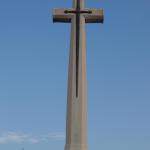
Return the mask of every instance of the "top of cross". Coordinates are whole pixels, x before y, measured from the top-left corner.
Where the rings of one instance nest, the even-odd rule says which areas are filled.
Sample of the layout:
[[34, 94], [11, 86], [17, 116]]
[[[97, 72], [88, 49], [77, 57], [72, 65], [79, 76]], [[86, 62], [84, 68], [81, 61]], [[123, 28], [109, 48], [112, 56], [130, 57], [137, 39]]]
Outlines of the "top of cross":
[[76, 7], [80, 8], [78, 7], [83, 8], [84, 8], [84, 0], [73, 0], [73, 7], [78, 8]]
[[104, 17], [103, 10], [101, 9], [90, 9], [84, 8], [84, 0], [73, 0], [73, 8], [67, 9], [54, 9], [53, 16], [53, 22], [62, 22], [66, 23], [71, 22], [72, 17], [75, 16], [72, 14], [76, 14], [78, 13], [83, 14], [85, 18], [85, 22], [88, 23], [103, 23]]

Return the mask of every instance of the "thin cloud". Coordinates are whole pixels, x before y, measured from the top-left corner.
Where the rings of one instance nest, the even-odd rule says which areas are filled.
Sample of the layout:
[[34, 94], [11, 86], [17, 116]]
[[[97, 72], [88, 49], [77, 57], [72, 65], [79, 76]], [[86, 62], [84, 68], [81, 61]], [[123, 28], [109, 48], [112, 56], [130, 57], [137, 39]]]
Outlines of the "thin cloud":
[[63, 133], [52, 133], [45, 135], [35, 135], [22, 133], [12, 132], [8, 132], [6, 133], [0, 134], [0, 144], [5, 144], [14, 143], [18, 144], [22, 143], [35, 144], [43, 142], [47, 142], [51, 140], [64, 140], [65, 137]]

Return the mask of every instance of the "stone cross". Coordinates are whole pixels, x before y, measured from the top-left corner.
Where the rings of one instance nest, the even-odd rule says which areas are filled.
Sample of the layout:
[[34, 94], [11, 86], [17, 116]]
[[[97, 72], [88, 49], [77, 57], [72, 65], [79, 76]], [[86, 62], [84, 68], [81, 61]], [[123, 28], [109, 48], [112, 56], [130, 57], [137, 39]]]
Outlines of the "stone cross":
[[53, 21], [56, 22], [72, 23], [71, 30], [70, 54], [69, 64], [68, 79], [68, 89], [67, 108], [66, 137], [66, 141], [65, 150], [87, 150], [87, 145], [86, 124], [87, 111], [86, 108], [87, 103], [86, 92], [86, 56], [85, 27], [85, 23], [103, 23], [104, 18], [103, 11], [104, 10], [94, 9], [88, 9], [84, 7], [84, 0], [73, 0], [73, 8], [69, 9], [54, 9], [53, 16]]

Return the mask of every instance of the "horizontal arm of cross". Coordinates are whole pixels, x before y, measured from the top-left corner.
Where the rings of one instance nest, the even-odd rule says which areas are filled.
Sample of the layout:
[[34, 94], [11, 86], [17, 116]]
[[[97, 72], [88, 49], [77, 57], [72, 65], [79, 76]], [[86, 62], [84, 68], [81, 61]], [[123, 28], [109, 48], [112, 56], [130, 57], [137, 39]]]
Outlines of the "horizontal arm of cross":
[[[71, 17], [72, 19], [73, 14], [69, 14], [65, 13], [66, 10], [70, 10], [68, 9], [54, 9], [53, 12], [53, 22], [62, 22], [67, 23], [71, 22]], [[71, 8], [70, 11], [72, 10]]]
[[[80, 15], [81, 13], [85, 18], [85, 22], [88, 23], [103, 23], [104, 17], [103, 10], [99, 9], [84, 9], [80, 11]], [[74, 9], [54, 9], [53, 14], [53, 22], [62, 22], [67, 23], [71, 22], [72, 17], [73, 17], [76, 12], [76, 10]]]
[[92, 12], [88, 14], [86, 13], [87, 14], [83, 14], [85, 18], [85, 22], [88, 23], [103, 23], [104, 19], [104, 14], [103, 10], [99, 9], [87, 9]]

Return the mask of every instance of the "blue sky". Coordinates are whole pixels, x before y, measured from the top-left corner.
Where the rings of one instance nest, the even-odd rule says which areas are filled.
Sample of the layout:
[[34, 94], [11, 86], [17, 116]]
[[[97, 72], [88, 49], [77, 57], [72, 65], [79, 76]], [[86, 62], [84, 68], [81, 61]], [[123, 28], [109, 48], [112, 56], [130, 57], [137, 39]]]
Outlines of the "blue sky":
[[[69, 52], [70, 24], [52, 24], [52, 9], [60, 7], [64, 8], [71, 7], [71, 0], [12, 0], [0, 0], [0, 150], [20, 150], [24, 147], [25, 150], [35, 150], [64, 149], [65, 137], [66, 99], [68, 58]], [[89, 24], [86, 26], [87, 32], [87, 61], [88, 83], [88, 139], [89, 149], [116, 150], [150, 150], [150, 51], [150, 8], [150, 0], [86, 0], [86, 6], [92, 8], [103, 8], [105, 11], [105, 22], [103, 25], [99, 24]]]

